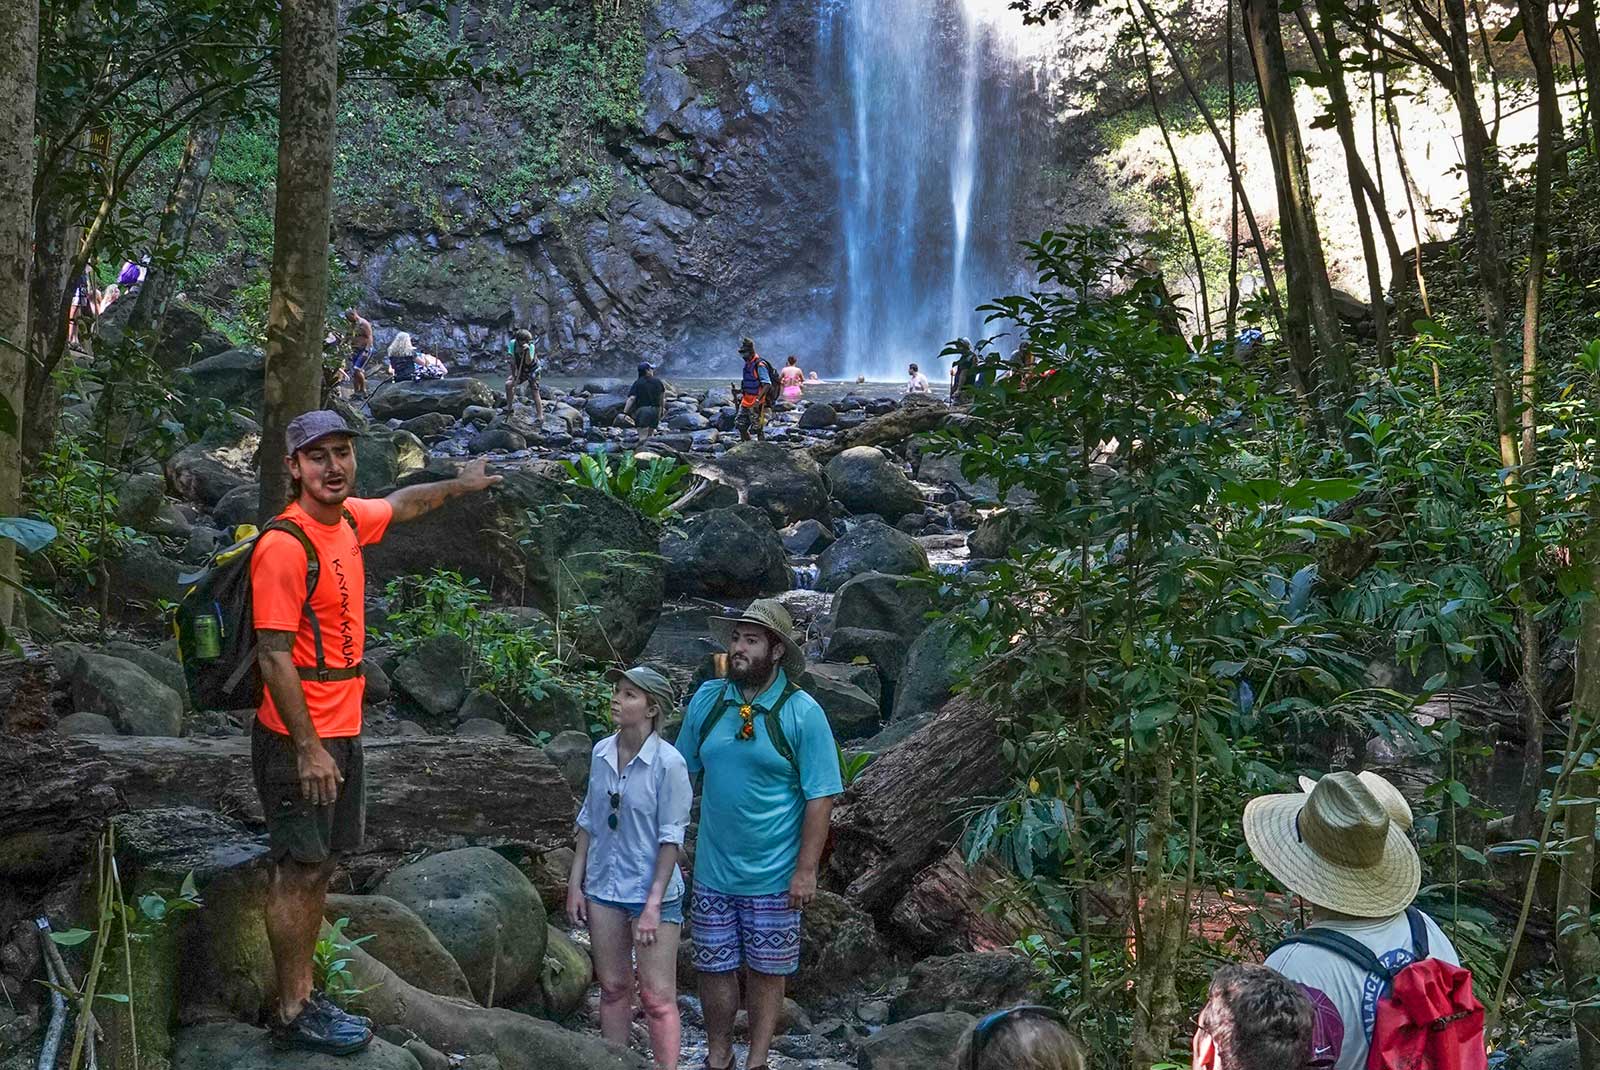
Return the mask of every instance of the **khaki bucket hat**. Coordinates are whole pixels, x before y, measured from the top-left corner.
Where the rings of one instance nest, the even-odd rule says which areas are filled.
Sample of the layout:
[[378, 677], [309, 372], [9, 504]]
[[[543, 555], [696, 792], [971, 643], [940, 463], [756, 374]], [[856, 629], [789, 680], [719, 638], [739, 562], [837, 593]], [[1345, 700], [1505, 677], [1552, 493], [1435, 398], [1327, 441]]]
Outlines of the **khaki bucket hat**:
[[749, 623], [763, 627], [786, 646], [781, 666], [791, 681], [798, 683], [798, 678], [805, 672], [806, 662], [802, 644], [794, 635], [794, 627], [791, 615], [781, 603], [773, 599], [761, 599], [755, 601], [738, 617], [712, 617], [708, 622], [715, 639], [725, 650], [731, 646], [733, 627], [740, 623]]
[[636, 666], [626, 670], [615, 668], [606, 670], [605, 679], [613, 685], [622, 680], [626, 680], [659, 702], [661, 718], [669, 717], [675, 713], [676, 698], [674, 689], [670, 681], [662, 674], [656, 670], [647, 666]]
[[1398, 913], [1413, 901], [1420, 885], [1420, 859], [1403, 829], [1355, 773], [1339, 772], [1322, 777], [1308, 794], [1269, 795], [1252, 799], [1245, 807], [1242, 825], [1251, 854], [1287, 889], [1318, 906], [1356, 917], [1387, 917]]
[[[1414, 816], [1408, 801], [1398, 788], [1377, 773], [1370, 771], [1361, 771], [1357, 776], [1389, 814], [1391, 820], [1406, 832], [1410, 831], [1414, 823]], [[1300, 776], [1297, 780], [1302, 791], [1308, 793], [1314, 789], [1318, 780], [1305, 776]]]

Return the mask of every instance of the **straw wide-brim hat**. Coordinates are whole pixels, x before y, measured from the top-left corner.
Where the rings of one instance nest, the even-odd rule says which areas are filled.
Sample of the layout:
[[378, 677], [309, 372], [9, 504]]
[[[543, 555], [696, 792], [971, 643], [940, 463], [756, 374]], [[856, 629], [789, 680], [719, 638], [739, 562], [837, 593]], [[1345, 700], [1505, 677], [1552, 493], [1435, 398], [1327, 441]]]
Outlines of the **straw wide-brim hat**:
[[1411, 904], [1420, 886], [1420, 860], [1406, 833], [1356, 774], [1340, 771], [1321, 778], [1309, 794], [1272, 795], [1255, 798], [1246, 805], [1243, 817], [1244, 834], [1253, 856], [1290, 891], [1319, 906], [1354, 917], [1390, 917]]
[[[1414, 816], [1409, 803], [1401, 791], [1389, 781], [1373, 771], [1361, 771], [1357, 776], [1389, 814], [1391, 820], [1399, 825], [1403, 831], [1410, 832], [1414, 823]], [[1300, 776], [1297, 780], [1302, 791], [1308, 793], [1314, 789], [1317, 780], [1307, 776]]]
[[772, 599], [761, 599], [754, 602], [737, 617], [710, 617], [709, 625], [717, 643], [726, 649], [731, 646], [733, 627], [740, 623], [754, 624], [764, 628], [786, 645], [781, 665], [791, 681], [797, 682], [807, 667], [802, 642], [795, 636], [792, 617], [782, 604]]

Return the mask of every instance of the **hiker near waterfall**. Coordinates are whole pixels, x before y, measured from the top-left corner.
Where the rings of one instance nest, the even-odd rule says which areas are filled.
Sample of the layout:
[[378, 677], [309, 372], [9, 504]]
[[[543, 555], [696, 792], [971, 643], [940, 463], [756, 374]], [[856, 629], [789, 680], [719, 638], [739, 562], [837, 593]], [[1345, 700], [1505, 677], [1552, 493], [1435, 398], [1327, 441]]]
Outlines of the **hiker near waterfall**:
[[774, 401], [777, 388], [777, 375], [771, 364], [757, 354], [752, 338], [746, 337], [741, 340], [739, 351], [743, 359], [742, 381], [734, 390], [739, 409], [734, 422], [742, 441], [749, 441], [753, 432], [756, 439], [763, 439], [766, 413]]

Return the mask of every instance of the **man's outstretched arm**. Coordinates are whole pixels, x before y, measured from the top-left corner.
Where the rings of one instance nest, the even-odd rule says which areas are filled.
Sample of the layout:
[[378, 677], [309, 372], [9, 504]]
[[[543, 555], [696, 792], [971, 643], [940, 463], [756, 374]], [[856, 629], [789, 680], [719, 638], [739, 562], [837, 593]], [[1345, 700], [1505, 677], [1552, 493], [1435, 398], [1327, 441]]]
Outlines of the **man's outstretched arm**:
[[392, 510], [392, 523], [400, 523], [415, 519], [440, 506], [449, 499], [484, 489], [501, 482], [503, 476], [486, 473], [486, 460], [480, 458], [468, 463], [457, 478], [405, 487], [393, 492], [385, 498]]

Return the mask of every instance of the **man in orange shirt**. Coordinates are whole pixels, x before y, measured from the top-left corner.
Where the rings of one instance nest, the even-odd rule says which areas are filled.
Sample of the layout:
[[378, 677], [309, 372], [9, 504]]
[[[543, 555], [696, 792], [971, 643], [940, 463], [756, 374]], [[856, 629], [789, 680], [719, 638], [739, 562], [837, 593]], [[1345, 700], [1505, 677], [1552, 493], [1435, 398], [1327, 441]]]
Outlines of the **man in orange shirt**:
[[[252, 769], [265, 814], [274, 869], [266, 900], [266, 926], [278, 980], [278, 1005], [270, 1027], [276, 1043], [343, 1056], [363, 1049], [371, 1040], [370, 1021], [346, 1014], [313, 987], [312, 960], [335, 856], [360, 846], [365, 821], [361, 730], [365, 576], [361, 547], [380, 541], [390, 524], [411, 520], [460, 495], [488, 488], [502, 479], [487, 473], [482, 459], [467, 465], [456, 479], [402, 488], [382, 499], [351, 498], [357, 472], [352, 430], [337, 412], [318, 409], [292, 420], [285, 436], [293, 499], [278, 518], [294, 527], [268, 529], [257, 542], [251, 561], [252, 607], [264, 693], [252, 734]], [[315, 554], [319, 577], [308, 603], [309, 550]]]

